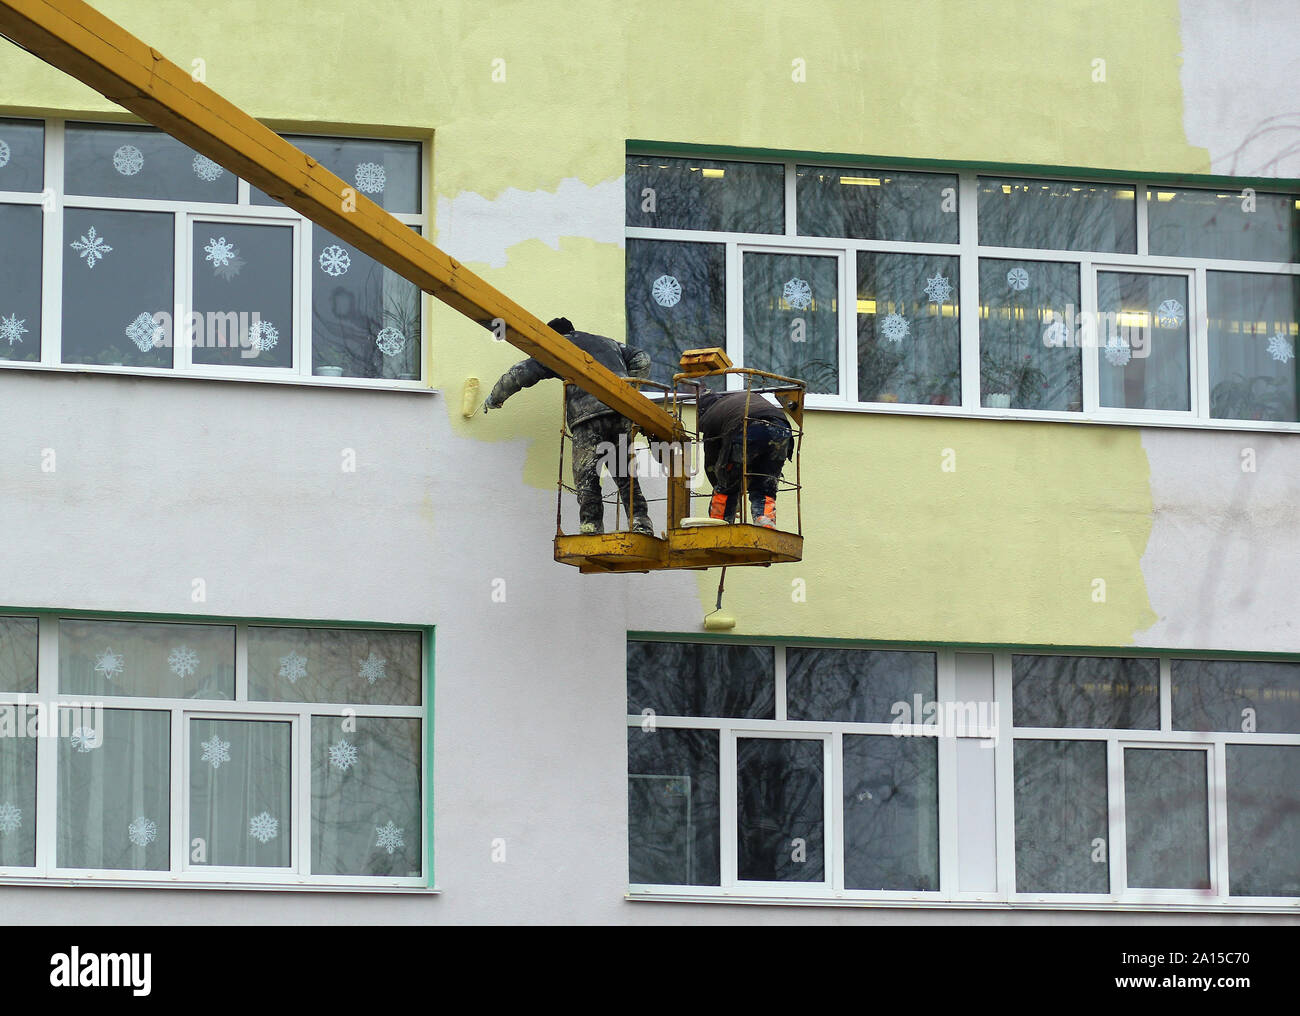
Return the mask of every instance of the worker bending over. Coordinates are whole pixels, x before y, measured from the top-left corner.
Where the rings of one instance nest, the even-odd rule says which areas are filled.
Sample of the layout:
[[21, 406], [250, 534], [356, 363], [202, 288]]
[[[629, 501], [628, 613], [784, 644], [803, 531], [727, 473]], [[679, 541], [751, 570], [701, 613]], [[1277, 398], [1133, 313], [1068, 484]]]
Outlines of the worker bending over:
[[[747, 474], [748, 495], [754, 524], [775, 529], [775, 500], [784, 463], [793, 457], [793, 432], [783, 410], [761, 395], [743, 392], [719, 394], [703, 389], [697, 402], [698, 424], [704, 446], [705, 472], [714, 488], [709, 511], [711, 517], [731, 522], [736, 513], [742, 484], [742, 471]], [[748, 423], [746, 427], [747, 400], [748, 404]]]
[[[568, 398], [566, 417], [573, 441], [572, 468], [579, 506], [581, 533], [588, 535], [603, 533], [604, 508], [602, 498], [600, 465], [607, 460], [599, 448], [605, 441], [618, 448], [619, 435], [628, 434], [625, 446], [630, 445], [630, 421], [582, 389], [576, 387]], [[651, 358], [643, 351], [599, 335], [577, 331], [566, 317], [548, 321], [549, 326], [617, 375], [648, 379], [651, 369]], [[484, 403], [484, 412], [501, 408], [505, 401], [520, 390], [559, 375], [533, 357], [516, 364], [501, 376]], [[630, 475], [614, 478], [634, 532], [654, 535], [646, 503], [632, 470], [624, 463], [621, 471]]]

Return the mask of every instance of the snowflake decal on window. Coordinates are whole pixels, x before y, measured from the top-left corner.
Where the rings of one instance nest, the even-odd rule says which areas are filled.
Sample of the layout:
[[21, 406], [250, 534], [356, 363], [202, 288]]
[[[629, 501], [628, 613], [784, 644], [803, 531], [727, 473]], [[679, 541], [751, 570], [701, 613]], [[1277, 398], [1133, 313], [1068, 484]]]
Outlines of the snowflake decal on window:
[[124, 673], [124, 659], [123, 654], [115, 652], [109, 648], [97, 655], [93, 671], [100, 674], [107, 680], [112, 680]]
[[16, 343], [23, 342], [22, 335], [28, 331], [25, 327], [25, 319], [17, 319], [15, 314], [5, 318], [0, 318], [0, 340], [6, 340], [11, 347]]
[[124, 176], [133, 176], [139, 173], [144, 163], [144, 157], [140, 150], [132, 145], [123, 145], [116, 150], [113, 157], [113, 166], [118, 173]]
[[394, 356], [401, 352], [406, 346], [406, 337], [399, 329], [390, 326], [382, 329], [376, 337], [376, 344], [385, 356]]
[[128, 825], [128, 837], [131, 843], [137, 846], [144, 847], [155, 841], [157, 837], [157, 826], [155, 822], [144, 816], [139, 816]]
[[948, 279], [941, 274], [937, 274], [933, 277], [928, 278], [925, 292], [929, 301], [942, 304], [948, 301], [952, 296], [953, 288]]
[[800, 310], [807, 310], [812, 304], [812, 291], [808, 282], [798, 278], [791, 278], [784, 285], [782, 294], [784, 301], [794, 308]]
[[281, 657], [280, 662], [279, 676], [288, 680], [294, 685], [300, 679], [306, 676], [306, 670], [307, 658], [295, 651], [291, 651], [288, 655]]
[[682, 295], [682, 288], [679, 281], [673, 276], [665, 274], [660, 276], [652, 283], [651, 294], [656, 303], [666, 308], [672, 307], [679, 303]]
[[21, 824], [21, 810], [11, 803], [0, 804], [0, 834], [6, 835], [15, 831]]
[[142, 312], [125, 328], [125, 334], [137, 347], [142, 352], [146, 352], [155, 346], [162, 335], [163, 329], [156, 321], [153, 315], [148, 312]]
[[202, 743], [203, 750], [200, 761], [209, 761], [214, 770], [220, 768], [221, 763], [231, 761], [230, 742], [223, 740], [214, 734], [211, 739]]
[[217, 267], [221, 267], [229, 265], [234, 257], [238, 256], [238, 249], [223, 236], [218, 238], [210, 238], [210, 242], [203, 247], [206, 254], [205, 260]]
[[0, 139], [0, 168], [2, 168], [10, 162], [11, 152], [8, 143]]
[[355, 172], [354, 178], [356, 185], [363, 193], [370, 194], [382, 192], [386, 185], [386, 175], [384, 167], [378, 163], [366, 162], [358, 165]]
[[358, 751], [353, 744], [342, 739], [329, 747], [329, 761], [332, 766], [343, 771], [350, 769], [358, 760]]
[[97, 235], [95, 227], [91, 226], [86, 233], [77, 241], [69, 245], [79, 252], [79, 256], [85, 259], [88, 267], [93, 269], [94, 265], [108, 253], [112, 251], [112, 247], [106, 244], [103, 237]]
[[365, 679], [369, 684], [373, 685], [379, 680], [386, 677], [386, 659], [378, 656], [372, 650], [362, 663], [359, 672], [359, 676]]
[[1023, 267], [1017, 267], [1011, 269], [1006, 276], [1008, 286], [1014, 291], [1023, 291], [1027, 289], [1030, 281], [1028, 272]]
[[278, 342], [279, 336], [278, 331], [273, 324], [268, 321], [259, 320], [249, 327], [248, 338], [250, 347], [255, 348], [260, 352], [265, 352], [275, 347]]
[[402, 834], [404, 830], [395, 826], [390, 820], [384, 827], [376, 827], [378, 837], [376, 846], [385, 848], [390, 855], [397, 849], [405, 846]]
[[349, 252], [339, 245], [328, 245], [321, 251], [318, 261], [320, 267], [328, 276], [335, 277], [344, 275], [350, 267], [351, 262]]
[[197, 177], [205, 182], [215, 182], [224, 172], [223, 168], [213, 160], [200, 154], [195, 156], [192, 164], [193, 172]]
[[1106, 360], [1114, 367], [1124, 367], [1129, 363], [1132, 357], [1132, 351], [1128, 342], [1123, 338], [1116, 336], [1111, 336], [1103, 347]]
[[881, 326], [882, 335], [885, 339], [894, 343], [900, 343], [909, 333], [909, 326], [903, 315], [896, 313], [891, 313], [883, 319]]
[[1050, 348], [1059, 348], [1068, 345], [1069, 339], [1069, 329], [1064, 321], [1058, 319], [1051, 321], [1044, 330], [1042, 337], [1043, 345]]
[[1286, 363], [1295, 356], [1292, 344], [1280, 330], [1270, 337], [1268, 341], [1268, 352], [1274, 360]]
[[187, 646], [182, 645], [171, 650], [168, 656], [168, 664], [172, 672], [183, 679], [191, 676], [196, 672], [199, 661], [198, 654]]
[[249, 835], [263, 844], [267, 843], [278, 835], [278, 820], [265, 811], [251, 818], [249, 826]]
[[1157, 327], [1166, 328], [1175, 328], [1181, 325], [1185, 319], [1184, 306], [1176, 299], [1167, 299], [1158, 305], [1155, 315], [1155, 323]]
[[77, 727], [73, 731], [70, 738], [70, 742], [74, 749], [81, 753], [89, 753], [99, 746], [100, 738], [97, 731], [90, 727]]

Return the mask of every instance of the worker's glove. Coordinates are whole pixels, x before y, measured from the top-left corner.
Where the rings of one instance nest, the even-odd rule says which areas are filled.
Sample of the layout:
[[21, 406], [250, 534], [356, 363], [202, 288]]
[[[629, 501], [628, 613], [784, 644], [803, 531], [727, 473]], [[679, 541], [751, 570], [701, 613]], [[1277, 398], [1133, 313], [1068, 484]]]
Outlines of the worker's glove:
[[483, 403], [483, 413], [486, 414], [491, 410], [501, 408], [501, 406], [492, 402], [490, 395]]

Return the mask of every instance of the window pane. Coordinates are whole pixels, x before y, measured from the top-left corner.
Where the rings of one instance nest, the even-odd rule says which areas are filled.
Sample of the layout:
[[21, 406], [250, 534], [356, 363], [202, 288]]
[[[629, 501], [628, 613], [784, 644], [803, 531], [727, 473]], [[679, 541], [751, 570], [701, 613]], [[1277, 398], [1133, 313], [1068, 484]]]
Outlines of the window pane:
[[[0, 205], [0, 359], [20, 361], [39, 361], [41, 354], [42, 247], [43, 214], [41, 205]], [[0, 168], [1, 181], [4, 168]]]
[[1254, 194], [1253, 202], [1247, 202], [1240, 191], [1229, 193], [1172, 189], [1147, 191], [1148, 207], [1149, 249], [1151, 254], [1277, 262], [1296, 262], [1300, 215], [1292, 196], [1263, 193]]
[[9, 119], [0, 119], [0, 191], [40, 192], [43, 188], [44, 148], [44, 124], [40, 121]]
[[63, 868], [167, 870], [169, 866], [170, 821], [170, 714], [166, 712], [105, 709], [102, 713], [102, 729], [83, 728], [80, 736], [58, 738], [58, 824], [57, 865]]
[[822, 882], [825, 878], [824, 853], [823, 741], [819, 740], [763, 738], [737, 738], [737, 770], [738, 880]]
[[173, 365], [172, 349], [165, 331], [155, 325], [159, 313], [171, 315], [174, 303], [173, 216], [165, 213], [114, 211], [64, 208], [62, 362], [168, 368]]
[[97, 698], [107, 696], [140, 696], [170, 698], [201, 698], [234, 700], [234, 672], [235, 628], [231, 626], [64, 619], [59, 622], [59, 683], [60, 693]]
[[1014, 744], [1016, 892], [1028, 893], [1109, 893], [1109, 846], [1106, 742], [1098, 741], [1015, 740]]
[[[36, 823], [36, 777], [38, 737], [18, 736], [0, 736], [0, 867], [31, 867], [35, 865]], [[26, 731], [26, 721], [21, 708], [16, 708], [20, 729]]]
[[[418, 142], [369, 139], [328, 138], [297, 135], [282, 135], [285, 139], [343, 180], [346, 184], [392, 213], [419, 213], [421, 209], [421, 193], [420, 146]], [[253, 186], [251, 190], [251, 203], [261, 205], [276, 205], [278, 201]]]
[[716, 244], [628, 239], [626, 263], [627, 342], [648, 352], [653, 359], [651, 379], [670, 385], [684, 350], [727, 345], [726, 322], [725, 246]]
[[629, 884], [720, 885], [719, 816], [720, 812], [718, 736], [717, 731], [628, 728]]
[[1255, 896], [1300, 896], [1300, 746], [1228, 745], [1226, 751], [1228, 835], [1230, 895]]
[[1020, 727], [1046, 727], [1155, 729], [1159, 727], [1159, 660], [1139, 659], [1020, 655], [1013, 655], [1013, 724]]
[[166, 133], [156, 129], [68, 123], [65, 132], [64, 188], [67, 194], [182, 201], [234, 203], [237, 199], [237, 178], [210, 159], [200, 155]]
[[980, 259], [980, 333], [982, 405], [987, 407], [1049, 410], [1077, 412], [1082, 410], [1081, 360], [1078, 347], [1050, 345], [1044, 341], [1047, 327], [1059, 318], [1067, 320], [1080, 305], [1079, 270], [1076, 264], [988, 259]]
[[854, 889], [938, 890], [938, 835], [937, 745], [934, 739], [845, 734], [843, 738], [844, 768], [845, 886]]
[[338, 716], [313, 716], [312, 721], [312, 872], [323, 874], [418, 876], [422, 873], [421, 758], [420, 720], [414, 718], [352, 717], [346, 721]]
[[294, 286], [293, 256], [294, 242], [292, 227], [206, 222], [194, 223], [192, 235], [192, 276], [193, 310], [205, 322], [201, 335], [194, 335], [193, 363], [251, 367], [289, 367], [293, 366]]
[[772, 647], [683, 643], [628, 642], [627, 650], [628, 715], [640, 715], [647, 708], [657, 715], [764, 718], [775, 719], [775, 672], [774, 653]]
[[1227, 660], [1176, 660], [1171, 661], [1172, 727], [1179, 730], [1278, 733], [1300, 733], [1300, 663]]
[[881, 240], [958, 243], [957, 176], [951, 175], [908, 173], [861, 169], [798, 166], [796, 172], [798, 233], [805, 235]]
[[419, 288], [319, 226], [313, 228], [312, 293], [312, 345], [314, 375], [419, 380], [421, 365], [421, 294]]
[[1144, 888], [1209, 889], [1207, 786], [1206, 752], [1195, 750], [1125, 748], [1124, 756], [1128, 886]]
[[249, 698], [253, 700], [350, 703], [364, 705], [419, 705], [421, 701], [422, 665], [422, 633], [415, 631], [379, 631], [360, 629], [329, 629], [283, 628], [253, 626], [248, 629], [249, 655]]
[[787, 716], [792, 720], [892, 723], [897, 715], [893, 704], [904, 701], [911, 708], [913, 696], [919, 695], [928, 703], [936, 697], [936, 655], [924, 652], [841, 649], [810, 649], [790, 647], [787, 651]]
[[784, 165], [631, 155], [626, 157], [626, 225], [631, 226], [778, 234], [784, 232]]
[[1208, 342], [1212, 418], [1281, 421], [1297, 422], [1297, 365], [1295, 347], [1300, 328], [1300, 277], [1211, 272], [1207, 273]]
[[743, 363], [747, 366], [807, 381], [809, 393], [838, 393], [839, 385], [838, 259], [826, 256], [746, 253], [744, 259], [743, 310], [744, 314]]
[[1101, 406], [1153, 410], [1189, 410], [1189, 306], [1187, 278], [1182, 276], [1133, 273], [1099, 272], [1097, 277], [1100, 320], [1096, 341]]
[[195, 839], [201, 840], [207, 864], [214, 866], [282, 867], [291, 866], [291, 725], [288, 721], [190, 720], [189, 831], [192, 863]]
[[960, 331], [957, 258], [859, 252], [857, 258], [858, 400], [864, 402], [961, 405]]
[[1132, 187], [1087, 183], [979, 177], [978, 182], [978, 219], [979, 243], [984, 246], [1136, 253], [1136, 228], [1135, 193]]
[[0, 692], [33, 694], [38, 691], [37, 661], [37, 642], [38, 624], [36, 618], [0, 616]]

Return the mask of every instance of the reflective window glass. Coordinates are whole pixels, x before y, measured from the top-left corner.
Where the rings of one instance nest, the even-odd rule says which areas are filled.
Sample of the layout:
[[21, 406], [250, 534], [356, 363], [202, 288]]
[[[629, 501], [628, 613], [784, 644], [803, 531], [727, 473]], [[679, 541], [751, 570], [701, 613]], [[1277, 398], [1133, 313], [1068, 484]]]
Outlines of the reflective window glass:
[[978, 219], [979, 243], [985, 246], [1128, 253], [1136, 253], [1136, 210], [1135, 193], [1132, 186], [1060, 181], [978, 177]]
[[961, 404], [961, 377], [958, 258], [861, 252], [857, 256], [858, 398], [861, 402], [949, 405]]
[[1300, 260], [1300, 210], [1295, 196], [1255, 192], [1253, 188], [1224, 192], [1156, 187], [1147, 191], [1149, 246], [1151, 255], [1165, 255], [1288, 263]]
[[796, 172], [797, 216], [798, 232], [802, 235], [917, 242], [956, 243], [959, 237], [958, 182], [956, 175], [900, 172], [863, 169], [798, 166]]
[[773, 164], [631, 155], [626, 157], [626, 224], [630, 226], [775, 234], [784, 233], [784, 165]]

